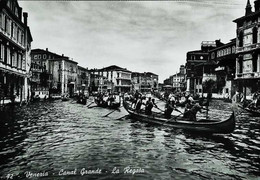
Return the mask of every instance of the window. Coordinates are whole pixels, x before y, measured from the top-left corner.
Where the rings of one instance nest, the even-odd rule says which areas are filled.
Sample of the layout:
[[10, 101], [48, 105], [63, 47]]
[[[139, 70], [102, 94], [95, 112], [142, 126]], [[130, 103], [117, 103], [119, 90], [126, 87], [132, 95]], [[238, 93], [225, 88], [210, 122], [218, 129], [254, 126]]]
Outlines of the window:
[[3, 61], [4, 57], [3, 56], [4, 51], [3, 53], [3, 46], [0, 42], [0, 61]]
[[2, 13], [0, 13], [0, 29], [4, 29], [3, 28], [2, 26], [3, 26]]
[[4, 22], [5, 20], [4, 25], [4, 29], [6, 33], [7, 31], [8, 21], [6, 16], [5, 15]]
[[231, 54], [231, 48], [229, 47], [227, 51], [228, 54]]
[[226, 93], [228, 94], [229, 93], [229, 89], [227, 87], [226, 89]]
[[12, 62], [13, 60], [12, 65], [12, 66], [17, 67], [17, 52], [15, 52], [14, 51], [13, 56]]
[[232, 48], [232, 53], [235, 53], [236, 49], [236, 47], [234, 45]]
[[27, 69], [26, 68], [26, 64], [24, 56], [22, 56], [22, 65], [21, 65], [23, 70]]
[[14, 37], [14, 24], [15, 23], [11, 22], [11, 37]]
[[253, 30], [253, 44], [257, 43], [257, 36], [258, 32], [256, 31], [258, 31], [256, 27], [254, 27]]
[[211, 55], [211, 59], [214, 59], [215, 58], [215, 54], [214, 51]]
[[45, 53], [43, 56], [43, 59], [46, 59], [47, 57], [47, 55]]
[[19, 43], [20, 39], [20, 28], [18, 26], [17, 33], [17, 40]]
[[239, 42], [239, 47], [242, 47], [243, 45], [243, 41], [244, 35], [242, 30], [239, 34], [238, 38]]
[[41, 59], [41, 55], [38, 55], [38, 59]]
[[10, 53], [10, 49], [11, 48], [7, 47], [7, 64], [11, 65], [11, 53], [10, 55], [11, 51]]
[[24, 44], [24, 32], [22, 30], [21, 34], [21, 38], [20, 42], [23, 46]]

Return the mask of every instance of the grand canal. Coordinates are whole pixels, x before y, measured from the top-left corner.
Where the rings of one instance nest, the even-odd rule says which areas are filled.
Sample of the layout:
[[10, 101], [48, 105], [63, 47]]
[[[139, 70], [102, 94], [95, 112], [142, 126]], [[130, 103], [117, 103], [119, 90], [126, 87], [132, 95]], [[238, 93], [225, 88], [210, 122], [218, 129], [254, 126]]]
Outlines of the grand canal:
[[[9, 114], [7, 119], [1, 119], [0, 144], [0, 176], [4, 179], [39, 179], [35, 176], [44, 176], [40, 179], [133, 179], [221, 179], [258, 179], [260, 175], [260, 118], [252, 117], [243, 111], [236, 119], [236, 128], [233, 134], [227, 135], [221, 135], [207, 136], [190, 134], [181, 130], [174, 130], [166, 127], [152, 126], [132, 120], [128, 118], [116, 119], [125, 115], [125, 110], [116, 111], [107, 117], [102, 117], [112, 110], [97, 108], [88, 108], [84, 105], [78, 104], [72, 100], [65, 102], [58, 100], [33, 103], [26, 106], [16, 107], [14, 111]], [[212, 101], [208, 115], [227, 118], [231, 113], [231, 104], [220, 101]]]

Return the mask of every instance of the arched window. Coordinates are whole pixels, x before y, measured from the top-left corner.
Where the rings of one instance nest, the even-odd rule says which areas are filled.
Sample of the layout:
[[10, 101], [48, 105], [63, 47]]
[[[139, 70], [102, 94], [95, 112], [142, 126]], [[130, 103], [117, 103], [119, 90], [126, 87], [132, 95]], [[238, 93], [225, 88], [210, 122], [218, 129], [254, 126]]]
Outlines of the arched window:
[[253, 44], [257, 43], [257, 37], [258, 31], [256, 27], [254, 27], [253, 30]]
[[214, 51], [211, 55], [211, 59], [214, 59], [215, 58], [215, 54]]

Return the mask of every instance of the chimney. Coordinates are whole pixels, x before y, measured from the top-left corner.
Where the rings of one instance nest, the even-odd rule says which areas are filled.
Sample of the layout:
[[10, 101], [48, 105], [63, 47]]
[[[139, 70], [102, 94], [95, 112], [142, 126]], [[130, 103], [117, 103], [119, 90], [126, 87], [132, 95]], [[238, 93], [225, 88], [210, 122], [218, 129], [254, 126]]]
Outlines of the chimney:
[[47, 53], [48, 52], [48, 48], [46, 48]]
[[26, 12], [23, 13], [24, 23], [27, 28], [27, 23], [28, 13]]
[[62, 57], [64, 57], [64, 54], [62, 54]]

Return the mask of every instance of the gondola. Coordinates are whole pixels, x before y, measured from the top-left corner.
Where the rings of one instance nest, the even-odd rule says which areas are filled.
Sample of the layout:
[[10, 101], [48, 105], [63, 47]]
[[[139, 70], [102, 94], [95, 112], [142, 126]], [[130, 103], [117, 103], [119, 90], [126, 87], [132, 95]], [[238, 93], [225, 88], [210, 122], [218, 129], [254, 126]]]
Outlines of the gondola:
[[247, 107], [244, 107], [246, 108], [242, 108], [253, 115], [251, 116], [260, 116], [260, 109], [255, 109]]
[[256, 116], [259, 117], [260, 115], [260, 109], [258, 108], [250, 107], [250, 101], [245, 102], [247, 103], [238, 103], [238, 107], [239, 107], [250, 113], [252, 116]]
[[196, 121], [197, 122], [191, 121], [190, 121], [186, 118], [184, 118], [180, 116], [173, 116], [169, 119], [166, 119], [162, 113], [158, 113], [154, 112], [153, 113], [152, 115], [147, 115], [142, 111], [138, 113], [133, 110], [128, 102], [124, 101], [123, 100], [123, 105], [126, 110], [130, 115], [133, 118], [142, 122], [144, 122], [154, 124], [167, 126], [173, 128], [178, 128], [194, 132], [204, 133], [211, 134], [228, 134], [233, 132], [235, 128], [235, 118], [234, 111], [232, 114], [228, 119], [220, 121], [212, 120], [201, 119]]
[[100, 101], [99, 99], [95, 98], [95, 100], [94, 100], [98, 107], [106, 108], [113, 109], [118, 109], [120, 107], [121, 103], [122, 102], [112, 102], [110, 105], [109, 103], [104, 101]]

